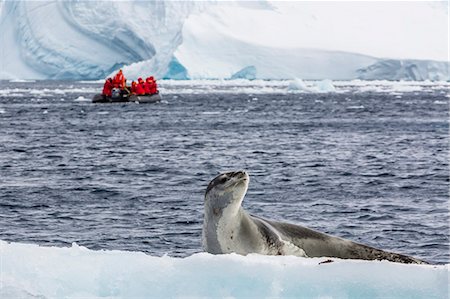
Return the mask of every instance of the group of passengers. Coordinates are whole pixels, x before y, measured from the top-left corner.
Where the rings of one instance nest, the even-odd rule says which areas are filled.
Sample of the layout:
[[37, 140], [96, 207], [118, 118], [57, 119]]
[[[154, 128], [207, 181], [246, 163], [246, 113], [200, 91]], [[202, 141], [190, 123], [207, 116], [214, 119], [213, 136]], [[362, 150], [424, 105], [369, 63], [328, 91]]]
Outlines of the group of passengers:
[[148, 77], [145, 81], [141, 78], [138, 78], [138, 82], [132, 81], [131, 86], [127, 86], [126, 82], [127, 80], [123, 74], [121, 68], [116, 75], [112, 78], [107, 78], [104, 84], [102, 94], [107, 97], [114, 97], [120, 95], [152, 95], [158, 93], [157, 85], [156, 81], [153, 76]]

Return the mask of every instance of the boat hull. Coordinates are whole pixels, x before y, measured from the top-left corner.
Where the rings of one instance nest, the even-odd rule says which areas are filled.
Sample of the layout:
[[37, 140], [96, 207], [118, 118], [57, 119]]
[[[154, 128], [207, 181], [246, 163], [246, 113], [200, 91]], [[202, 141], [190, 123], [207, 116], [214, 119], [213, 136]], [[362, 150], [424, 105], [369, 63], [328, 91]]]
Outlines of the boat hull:
[[122, 95], [121, 97], [115, 98], [105, 96], [101, 94], [97, 94], [93, 97], [92, 102], [95, 103], [105, 103], [124, 102], [145, 103], [156, 103], [161, 101], [161, 96], [158, 92], [157, 94], [147, 95]]

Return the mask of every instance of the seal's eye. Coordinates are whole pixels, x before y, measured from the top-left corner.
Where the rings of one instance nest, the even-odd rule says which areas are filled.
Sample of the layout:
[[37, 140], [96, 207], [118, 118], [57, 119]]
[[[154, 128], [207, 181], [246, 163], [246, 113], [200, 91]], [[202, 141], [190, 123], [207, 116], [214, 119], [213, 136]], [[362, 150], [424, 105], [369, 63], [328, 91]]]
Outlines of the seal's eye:
[[222, 177], [219, 181], [220, 184], [224, 184], [228, 179], [227, 177]]

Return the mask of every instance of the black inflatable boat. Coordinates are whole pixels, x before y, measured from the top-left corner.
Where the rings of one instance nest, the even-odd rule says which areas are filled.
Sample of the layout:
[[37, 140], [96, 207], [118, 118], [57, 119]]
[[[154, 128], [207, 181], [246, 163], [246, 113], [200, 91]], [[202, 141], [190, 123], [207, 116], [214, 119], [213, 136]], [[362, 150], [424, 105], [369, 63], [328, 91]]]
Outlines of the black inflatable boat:
[[95, 103], [104, 103], [125, 102], [146, 103], [156, 103], [161, 101], [161, 95], [158, 93], [150, 95], [133, 95], [123, 94], [113, 97], [108, 97], [101, 94], [97, 94], [93, 97], [92, 102]]

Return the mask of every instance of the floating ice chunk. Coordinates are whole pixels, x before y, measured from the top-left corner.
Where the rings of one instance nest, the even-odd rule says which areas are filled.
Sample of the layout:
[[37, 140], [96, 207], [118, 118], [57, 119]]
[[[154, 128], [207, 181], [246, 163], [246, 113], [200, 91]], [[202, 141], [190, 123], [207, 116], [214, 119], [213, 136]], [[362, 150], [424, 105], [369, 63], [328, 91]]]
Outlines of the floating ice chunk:
[[205, 111], [200, 114], [207, 115], [218, 115], [222, 113], [223, 112], [217, 111]]
[[362, 105], [358, 105], [360, 106], [348, 106], [347, 109], [362, 109], [366, 108]]
[[316, 86], [318, 91], [323, 92], [335, 92], [336, 90], [336, 89], [331, 80], [327, 79], [324, 80], [320, 81], [319, 81], [315, 83], [315, 87]]
[[318, 81], [316, 82], [312, 85], [308, 86], [303, 80], [296, 78], [290, 82], [287, 89], [292, 91], [295, 90], [313, 93], [324, 92], [334, 92], [337, 90], [336, 89], [331, 80], [325, 79], [327, 80]]
[[295, 91], [300, 91], [312, 92], [316, 91], [312, 88], [307, 86], [303, 80], [298, 78], [296, 78], [290, 82], [288, 86], [288, 90]]
[[0, 259], [2, 263], [0, 282], [0, 298], [182, 298], [352, 298], [447, 298], [448, 270], [447, 265], [430, 266], [426, 265], [408, 265], [382, 261], [362, 261], [333, 259], [334, 262], [322, 264], [328, 258], [303, 258], [291, 256], [267, 256], [252, 254], [245, 256], [233, 254], [215, 255], [200, 253], [184, 258], [156, 257], [139, 252], [115, 251], [94, 251], [75, 244], [67, 248], [45, 247], [0, 241]]
[[77, 98], [73, 100], [76, 102], [88, 102], [92, 100], [89, 99], [84, 97], [84, 96], [80, 96]]

